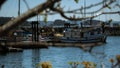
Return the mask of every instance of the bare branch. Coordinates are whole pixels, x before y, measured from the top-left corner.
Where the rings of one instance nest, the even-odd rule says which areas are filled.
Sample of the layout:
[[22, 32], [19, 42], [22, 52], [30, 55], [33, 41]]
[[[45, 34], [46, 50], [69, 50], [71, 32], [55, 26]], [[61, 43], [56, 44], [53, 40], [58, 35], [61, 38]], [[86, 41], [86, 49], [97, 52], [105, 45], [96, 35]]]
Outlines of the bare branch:
[[101, 14], [120, 14], [120, 11], [115, 11], [117, 12], [104, 12]]
[[[98, 6], [104, 3], [105, 2], [107, 1], [105, 0], [103, 0], [103, 1], [95, 4], [84, 7], [83, 7], [69, 11], [65, 11], [68, 13], [72, 13], [78, 11], [82, 10], [81, 11], [84, 9], [89, 9], [93, 7]], [[106, 0], [109, 1], [108, 4], [104, 5], [102, 8], [108, 7], [105, 5], [109, 5], [115, 2], [117, 0]], [[93, 11], [95, 12], [90, 12], [92, 13], [99, 12], [97, 11]], [[99, 9], [99, 11], [100, 11], [100, 10]]]
[[25, 4], [29, 11], [30, 8], [26, 0], [23, 0]]
[[[70, 13], [70, 12], [74, 13], [72, 12], [77, 13], [81, 13], [79, 12], [75, 12], [78, 11], [78, 9], [69, 11], [63, 11], [60, 9], [55, 8], [54, 5], [55, 3], [60, 1], [62, 0], [48, 0], [44, 3], [39, 5], [34, 8], [29, 10], [20, 16], [19, 16], [14, 19], [10, 21], [4, 25], [0, 27], [0, 35], [1, 35], [13, 28], [20, 24], [24, 21], [27, 20], [27, 19], [32, 17], [45, 10], [48, 8], [52, 9], [51, 10], [56, 12], [57, 13], [58, 13], [63, 17], [69, 20], [82, 20], [90, 18], [93, 18], [103, 14], [108, 14], [104, 12], [96, 15], [94, 16], [93, 16], [82, 18], [69, 17], [66, 15], [64, 14], [66, 13]], [[103, 9], [104, 8], [108, 7], [106, 6], [109, 5], [116, 1], [117, 0], [107, 0], [110, 2], [105, 3], [107, 4], [103, 6], [103, 7], [96, 11], [90, 12], [88, 13], [96, 13]], [[79, 10], [86, 9], [93, 7], [96, 5], [99, 5], [103, 3], [105, 1], [92, 5], [88, 6], [89, 7], [80, 8]], [[49, 14], [53, 14], [55, 13], [51, 13]], [[113, 13], [112, 11], [111, 14]], [[2, 0], [4, 1], [6, 0]]]
[[6, 0], [0, 0], [0, 9], [3, 4], [3, 2], [4, 4]]
[[69, 17], [65, 15], [64, 11], [60, 10], [61, 9], [52, 8], [50, 9], [56, 12], [60, 13], [61, 16], [69, 20], [81, 20], [93, 18], [97, 17], [103, 14], [120, 14], [120, 11], [114, 12], [104, 12], [97, 14], [93, 16], [87, 17], [83, 18], [85, 17], [79, 18]]
[[48, 1], [42, 4], [41, 4], [30, 10], [29, 10], [20, 16], [19, 16], [12, 20], [8, 22], [4, 25], [0, 27], [0, 35], [1, 35], [13, 28], [17, 26], [23, 22], [23, 21], [27, 20], [27, 19], [32, 17], [38, 14], [38, 12], [41, 12], [46, 9], [52, 7], [50, 6], [54, 4], [59, 1], [61, 0], [48, 0]]
[[80, 18], [70, 17], [66, 16], [64, 12], [62, 10], [54, 8], [51, 8], [51, 10], [57, 12], [63, 17], [69, 20], [82, 20], [87, 19], [92, 17], [88, 17], [82, 18], [84, 17]]
[[[86, 6], [88, 7], [83, 7], [81, 8], [68, 11], [64, 11], [64, 13], [73, 13], [78, 14], [82, 14], [84, 13], [78, 12], [76, 12], [81, 10], [82, 11], [84, 9], [88, 9], [101, 4], [106, 1], [102, 1], [102, 2], [94, 4], [95, 5]], [[107, 5], [109, 5], [113, 4], [116, 0], [110, 0], [112, 1], [107, 0], [110, 1], [108, 3], [97, 10], [90, 12], [85, 12], [85, 14], [92, 14], [97, 13], [103, 9], [107, 7]], [[59, 14], [56, 12], [50, 12], [52, 13], [47, 13], [49, 15]], [[45, 15], [46, 13], [44, 14], [39, 14], [41, 15]]]

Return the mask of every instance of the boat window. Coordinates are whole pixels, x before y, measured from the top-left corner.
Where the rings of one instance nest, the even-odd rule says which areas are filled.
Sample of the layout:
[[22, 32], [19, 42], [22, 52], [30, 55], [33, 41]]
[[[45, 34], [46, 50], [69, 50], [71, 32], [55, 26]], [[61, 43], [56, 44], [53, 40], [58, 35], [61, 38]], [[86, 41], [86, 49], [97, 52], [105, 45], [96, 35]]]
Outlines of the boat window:
[[74, 34], [75, 35], [77, 35], [76, 31]]
[[94, 32], [91, 32], [91, 35], [94, 35]]
[[101, 33], [101, 29], [99, 27], [97, 30], [97, 34], [100, 34]]
[[82, 31], [80, 34], [81, 38], [85, 37], [84, 36], [84, 33]]
[[100, 34], [100, 31], [97, 31], [97, 34]]

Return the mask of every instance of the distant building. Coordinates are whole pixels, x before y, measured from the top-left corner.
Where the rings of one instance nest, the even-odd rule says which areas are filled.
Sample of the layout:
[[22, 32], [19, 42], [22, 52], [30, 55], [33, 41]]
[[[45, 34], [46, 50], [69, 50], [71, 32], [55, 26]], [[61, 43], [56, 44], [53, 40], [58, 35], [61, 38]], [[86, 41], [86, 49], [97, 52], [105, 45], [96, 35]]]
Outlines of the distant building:
[[120, 21], [113, 21], [110, 23], [110, 27], [119, 27], [120, 25]]
[[54, 28], [59, 28], [64, 27], [64, 24], [68, 22], [61, 20], [56, 20], [50, 25]]
[[56, 20], [49, 26], [52, 26], [53, 28], [57, 28], [70, 27], [74, 27], [79, 26], [75, 23], [71, 23], [68, 21], [60, 20]]
[[0, 26], [1, 26], [11, 20], [13, 17], [0, 17]]
[[[19, 27], [15, 27], [15, 28], [9, 31], [5, 34], [3, 34], [5, 35], [0, 38], [8, 38], [6, 39], [10, 41], [13, 40], [14, 42], [14, 37], [15, 39], [15, 36], [17, 41], [21, 41], [23, 38], [22, 37], [27, 35], [25, 34], [29, 34], [31, 32], [27, 32], [26, 29], [27, 28], [31, 28], [31, 23], [28, 21], [26, 21], [22, 23]], [[15, 18], [11, 17], [0, 17], [0, 26], [1, 26], [13, 19]]]
[[[15, 18], [13, 17], [0, 17], [0, 26], [1, 26], [11, 20]], [[30, 21], [26, 21], [20, 25], [23, 27], [30, 27], [31, 26]]]
[[120, 25], [119, 23], [113, 23], [113, 25], [112, 23], [113, 27], [119, 27]]
[[86, 21], [82, 21], [81, 25], [83, 26], [81, 27], [101, 27], [101, 24], [104, 23], [105, 23], [105, 22], [97, 20], [84, 20]]

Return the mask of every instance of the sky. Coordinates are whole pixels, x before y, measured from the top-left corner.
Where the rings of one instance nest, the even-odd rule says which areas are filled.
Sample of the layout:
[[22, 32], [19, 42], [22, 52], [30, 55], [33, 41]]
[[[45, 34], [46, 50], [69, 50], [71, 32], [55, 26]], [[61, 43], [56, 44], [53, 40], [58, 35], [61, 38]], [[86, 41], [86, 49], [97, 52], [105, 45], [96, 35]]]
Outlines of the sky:
[[[0, 16], [7, 17], [17, 17], [18, 15], [18, 0], [7, 0], [4, 4], [0, 10]], [[79, 0], [79, 3], [77, 3], [73, 0], [62, 0], [61, 5], [65, 11], [74, 9], [79, 8], [82, 6], [84, 6], [84, 4], [85, 0]], [[118, 14], [111, 14], [113, 15], [105, 14], [107, 15], [102, 15], [94, 19], [105, 21], [111, 19], [113, 19], [113, 21], [120, 21], [120, 15]], [[28, 4], [31, 10], [32, 7], [33, 8], [38, 5], [46, 1], [47, 0], [26, 0], [26, 1]], [[56, 15], [49, 15], [48, 17], [48, 21], [53, 21], [57, 19], [59, 19], [66, 20], [66, 19], [62, 17], [58, 14], [54, 14]], [[19, 0], [21, 1], [20, 12], [22, 14], [27, 11], [28, 11], [28, 9], [25, 4], [24, 1], [25, 0]], [[103, 0], [86, 0], [86, 6], [88, 6], [92, 4], [95, 4], [102, 1]], [[114, 7], [116, 8], [109, 9], [107, 8], [101, 11], [101, 12], [104, 11], [109, 11], [107, 12], [112, 11], [120, 11], [120, 8], [118, 7]], [[96, 6], [88, 10], [86, 10], [86, 12], [93, 11], [98, 9], [103, 5], [98, 5], [100, 6]], [[43, 16], [39, 15], [39, 20], [41, 21], [43, 20]], [[37, 17], [32, 17], [34, 18], [27, 19], [30, 20], [37, 20]], [[77, 17], [82, 17], [82, 15], [80, 14], [76, 14]], [[116, 3], [120, 4], [120, 0], [116, 0], [118, 1], [114, 4], [118, 4]], [[67, 14], [68, 16], [72, 15], [72, 16], [75, 14]], [[113, 3], [112, 8], [114, 5]]]

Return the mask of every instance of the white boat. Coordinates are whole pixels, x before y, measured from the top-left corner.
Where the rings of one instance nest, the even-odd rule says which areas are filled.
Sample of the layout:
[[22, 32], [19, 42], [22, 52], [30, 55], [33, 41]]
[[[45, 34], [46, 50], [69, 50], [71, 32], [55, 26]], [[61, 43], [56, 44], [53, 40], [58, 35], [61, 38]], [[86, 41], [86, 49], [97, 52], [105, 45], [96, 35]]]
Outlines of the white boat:
[[106, 42], [106, 35], [103, 33], [101, 28], [84, 28], [74, 29], [68, 28], [64, 30], [64, 36], [60, 38], [61, 42], [71, 42], [72, 43], [73, 42], [78, 43], [76, 42], [81, 43], [89, 43], [102, 42]]
[[39, 36], [39, 41], [42, 42], [48, 42], [52, 41], [52, 37], [42, 37], [40, 34]]

